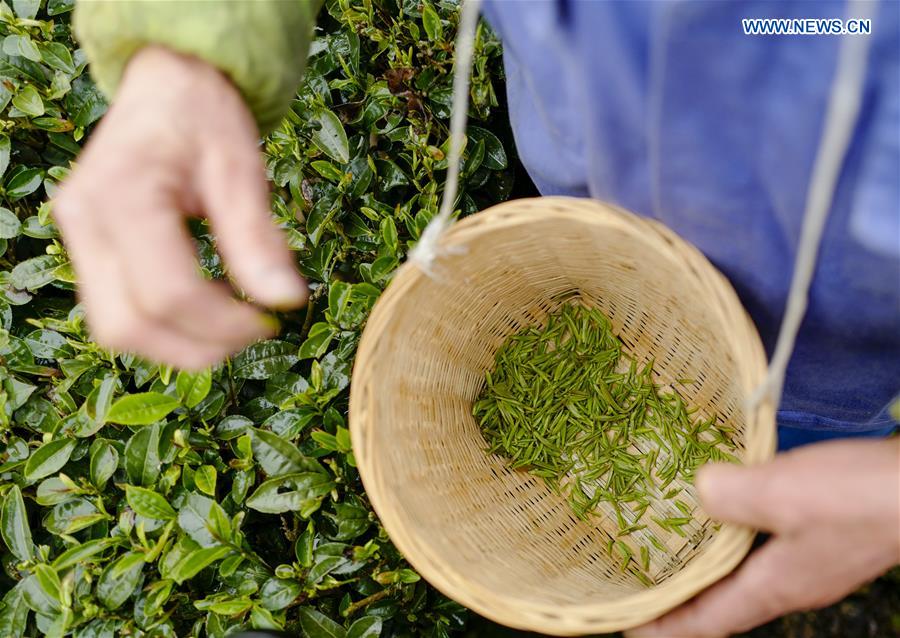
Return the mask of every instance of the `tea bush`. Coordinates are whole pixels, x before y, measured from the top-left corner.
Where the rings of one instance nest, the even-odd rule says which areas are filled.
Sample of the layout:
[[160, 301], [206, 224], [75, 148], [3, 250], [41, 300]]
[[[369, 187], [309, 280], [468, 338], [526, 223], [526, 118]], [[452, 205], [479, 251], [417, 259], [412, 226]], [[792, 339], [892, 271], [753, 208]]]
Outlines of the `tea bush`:
[[[0, 637], [224, 636], [238, 627], [281, 628], [313, 637], [446, 636], [464, 627], [466, 612], [428, 587], [394, 549], [369, 506], [356, 470], [346, 423], [348, 388], [355, 347], [374, 301], [438, 207], [446, 165], [452, 52], [458, 6], [451, 0], [329, 0], [321, 14], [305, 81], [281, 126], [264, 140], [276, 221], [284, 229], [312, 292], [307, 309], [279, 317], [284, 327], [278, 338], [252, 345], [217, 368], [190, 375], [92, 344], [73, 293], [75, 277], [50, 214], [50, 199], [107, 104], [86, 73], [86, 60], [68, 31], [72, 0], [14, 0], [0, 3], [0, 179], [0, 556]], [[469, 132], [459, 206], [463, 214], [507, 198], [513, 182], [507, 155], [490, 114], [498, 104], [494, 83], [500, 74], [500, 47], [484, 25], [478, 31]], [[205, 221], [191, 222], [203, 271], [212, 278], [225, 276]]]

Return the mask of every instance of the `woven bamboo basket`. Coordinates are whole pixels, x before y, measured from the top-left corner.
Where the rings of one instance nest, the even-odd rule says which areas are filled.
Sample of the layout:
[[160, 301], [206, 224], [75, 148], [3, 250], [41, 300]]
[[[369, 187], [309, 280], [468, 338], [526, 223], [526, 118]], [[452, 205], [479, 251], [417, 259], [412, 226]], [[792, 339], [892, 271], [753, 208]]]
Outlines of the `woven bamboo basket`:
[[[714, 523], [698, 510], [686, 538], [658, 528], [652, 530], [670, 551], [653, 555], [651, 588], [621, 570], [605, 549], [616, 522], [601, 516], [579, 521], [566, 500], [529, 473], [509, 469], [502, 458], [486, 454], [486, 444], [470, 411], [500, 345], [510, 333], [541, 322], [562, 303], [578, 302], [604, 310], [627, 350], [641, 362], [653, 357], [659, 384], [687, 377], [697, 381], [678, 390], [703, 415], [714, 414], [737, 430], [738, 454], [744, 463], [760, 463], [775, 454], [774, 412], [769, 405], [745, 415], [744, 398], [765, 378], [766, 360], [757, 332], [727, 281], [698, 251], [662, 225], [596, 201], [567, 198], [536, 198], [507, 202], [456, 223], [442, 238], [441, 246], [464, 248], [441, 258], [435, 278], [408, 264], [402, 267], [373, 310], [359, 346], [350, 399], [350, 427], [359, 470], [372, 505], [394, 543], [422, 576], [446, 595], [482, 615], [509, 626], [556, 635], [574, 635], [628, 629], [663, 614], [730, 572], [749, 551], [753, 530]], [[692, 506], [699, 502], [688, 484], [682, 498]]]

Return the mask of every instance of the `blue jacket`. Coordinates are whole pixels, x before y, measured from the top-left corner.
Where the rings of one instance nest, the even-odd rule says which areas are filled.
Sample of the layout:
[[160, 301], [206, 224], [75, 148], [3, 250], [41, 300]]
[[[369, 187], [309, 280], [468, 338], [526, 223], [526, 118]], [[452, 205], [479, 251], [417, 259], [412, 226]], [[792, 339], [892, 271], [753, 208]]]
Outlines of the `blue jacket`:
[[731, 281], [755, 322], [771, 355], [788, 292], [810, 176], [842, 37], [872, 37], [862, 108], [826, 227], [807, 312], [790, 366], [778, 418], [782, 446], [840, 435], [886, 433], [894, 427], [886, 408], [900, 391], [900, 2], [881, 2], [869, 36], [749, 36], [742, 33], [741, 18], [845, 18], [845, 2], [610, 2], [586, 0], [487, 0], [486, 16], [503, 40], [510, 115], [519, 155], [541, 193], [596, 197], [660, 220], [702, 250]]

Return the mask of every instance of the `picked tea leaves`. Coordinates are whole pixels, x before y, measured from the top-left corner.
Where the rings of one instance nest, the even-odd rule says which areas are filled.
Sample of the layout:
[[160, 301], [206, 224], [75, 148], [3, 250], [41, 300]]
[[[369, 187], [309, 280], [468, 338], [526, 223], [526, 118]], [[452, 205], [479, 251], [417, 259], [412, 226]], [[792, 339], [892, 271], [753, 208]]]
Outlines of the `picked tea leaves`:
[[625, 351], [609, 320], [600, 310], [570, 303], [549, 316], [544, 326], [528, 327], [510, 336], [497, 352], [494, 368], [485, 375], [485, 385], [472, 410], [481, 427], [490, 451], [508, 459], [510, 466], [544, 478], [552, 488], [566, 495], [577, 517], [604, 516], [615, 517], [617, 532], [608, 547], [609, 555], [646, 585], [654, 581], [649, 575], [652, 556], [670, 551], [651, 533], [655, 529], [686, 537], [693, 521], [692, 508], [679, 497], [699, 466], [709, 461], [735, 461], [733, 431], [718, 421], [715, 415], [699, 418], [676, 391], [664, 389], [654, 380], [653, 361], [639, 362]]

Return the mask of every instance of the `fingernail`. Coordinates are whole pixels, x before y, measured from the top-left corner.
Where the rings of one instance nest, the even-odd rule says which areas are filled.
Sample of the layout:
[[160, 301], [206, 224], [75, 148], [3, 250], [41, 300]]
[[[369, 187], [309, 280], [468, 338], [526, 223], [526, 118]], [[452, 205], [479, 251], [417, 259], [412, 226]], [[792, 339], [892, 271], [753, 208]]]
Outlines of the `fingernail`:
[[300, 305], [307, 300], [307, 286], [296, 272], [290, 269], [276, 268], [271, 268], [264, 271], [259, 278], [260, 293], [263, 293], [265, 297], [264, 302], [275, 308], [292, 308]]

